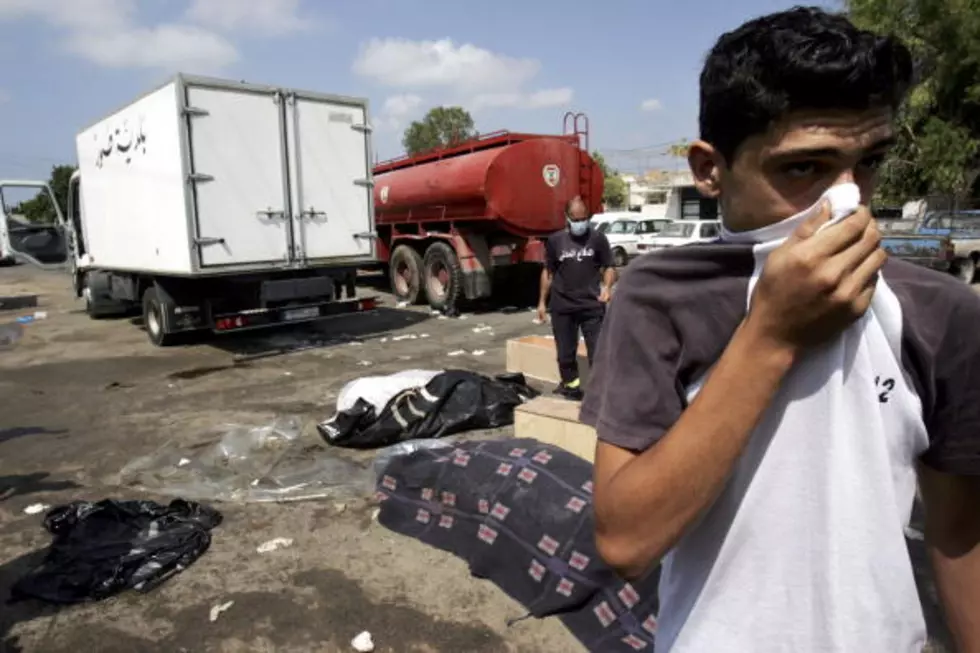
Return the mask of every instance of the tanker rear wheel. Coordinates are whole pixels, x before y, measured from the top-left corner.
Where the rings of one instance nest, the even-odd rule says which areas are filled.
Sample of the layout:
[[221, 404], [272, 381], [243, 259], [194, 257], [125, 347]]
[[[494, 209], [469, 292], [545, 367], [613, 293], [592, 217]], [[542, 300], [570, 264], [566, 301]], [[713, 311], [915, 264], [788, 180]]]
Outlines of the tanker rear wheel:
[[423, 276], [423, 258], [413, 247], [406, 245], [398, 245], [393, 251], [389, 260], [389, 268], [390, 280], [393, 293], [399, 301], [415, 304], [419, 302], [422, 296]]
[[429, 246], [425, 252], [423, 265], [426, 293], [430, 306], [437, 310], [443, 311], [454, 308], [462, 293], [463, 279], [462, 269], [458, 258], [454, 250], [447, 243], [437, 242]]

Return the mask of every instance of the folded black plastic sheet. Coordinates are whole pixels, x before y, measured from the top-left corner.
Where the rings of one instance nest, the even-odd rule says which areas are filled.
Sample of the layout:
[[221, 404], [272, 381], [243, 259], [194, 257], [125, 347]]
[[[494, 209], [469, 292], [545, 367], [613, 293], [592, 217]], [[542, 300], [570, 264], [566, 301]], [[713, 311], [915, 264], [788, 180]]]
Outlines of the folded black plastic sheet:
[[380, 523], [392, 530], [454, 554], [468, 562], [472, 575], [490, 580], [537, 618], [556, 615], [588, 650], [605, 653], [652, 651], [656, 627], [658, 571], [634, 585], [623, 581], [599, 558], [595, 547], [590, 464], [558, 448], [528, 439], [460, 443], [457, 447], [423, 450], [392, 459], [379, 480], [378, 497], [381, 501]]
[[525, 377], [521, 374], [505, 374], [492, 378], [464, 370], [448, 370], [433, 377], [424, 387], [408, 389], [392, 398], [378, 414], [372, 403], [359, 399], [351, 409], [339, 413], [329, 420], [318, 425], [319, 432], [328, 443], [342, 447], [361, 449], [383, 447], [411, 439], [438, 438], [469, 430], [495, 428], [513, 423], [515, 407], [538, 395], [537, 391], [527, 385]]
[[34, 598], [52, 603], [67, 604], [100, 600], [130, 588], [143, 592], [150, 591], [197, 560], [210, 546], [212, 529], [222, 522], [221, 513], [203, 505], [178, 499], [165, 506], [149, 501], [124, 501], [104, 500], [97, 503], [77, 502], [55, 508], [47, 513], [43, 525], [55, 537], [43, 562], [16, 583], [12, 590], [12, 600]]

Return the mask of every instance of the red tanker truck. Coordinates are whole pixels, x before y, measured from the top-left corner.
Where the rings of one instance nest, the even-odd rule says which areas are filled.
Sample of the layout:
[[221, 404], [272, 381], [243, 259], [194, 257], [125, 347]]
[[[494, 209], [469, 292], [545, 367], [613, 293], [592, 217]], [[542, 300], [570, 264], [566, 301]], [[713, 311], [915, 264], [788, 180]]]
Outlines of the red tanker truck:
[[563, 135], [494, 132], [452, 148], [382, 162], [374, 167], [374, 197], [379, 259], [388, 266], [393, 292], [400, 300], [415, 303], [426, 301], [436, 310], [453, 310], [458, 300], [488, 297], [498, 288], [526, 278], [537, 284], [536, 274], [544, 257], [543, 237], [565, 226], [564, 204], [579, 194], [594, 213], [601, 210], [603, 172], [588, 153], [588, 119], [582, 114], [566, 114]]

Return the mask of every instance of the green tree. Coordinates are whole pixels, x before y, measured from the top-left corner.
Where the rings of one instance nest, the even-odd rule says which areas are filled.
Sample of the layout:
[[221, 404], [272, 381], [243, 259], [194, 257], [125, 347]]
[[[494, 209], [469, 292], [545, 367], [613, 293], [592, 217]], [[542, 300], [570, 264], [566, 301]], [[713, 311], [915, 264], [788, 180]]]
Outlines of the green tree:
[[879, 194], [883, 200], [896, 201], [929, 194], [944, 194], [962, 197], [977, 193], [980, 176], [980, 0], [844, 0], [848, 11], [855, 24], [877, 32], [894, 34], [903, 40], [913, 52], [920, 80], [898, 117], [898, 142], [890, 159], [882, 168]]
[[666, 155], [674, 158], [687, 159], [688, 155], [688, 151], [690, 147], [690, 142], [683, 138], [682, 140], [670, 145], [664, 153]]
[[[48, 224], [56, 222], [57, 218], [49, 196], [46, 191], [40, 191], [34, 198], [21, 202], [18, 206], [13, 208], [11, 212], [23, 215], [29, 222]], [[71, 165], [53, 166], [48, 183], [57, 201], [62, 214], [65, 215], [68, 198], [69, 181], [76, 168]]]
[[453, 146], [477, 136], [472, 117], [466, 110], [458, 106], [432, 108], [420, 121], [413, 121], [404, 132], [402, 143], [407, 153], [413, 155], [439, 148]]
[[627, 185], [618, 172], [610, 168], [601, 154], [596, 150], [592, 155], [593, 160], [598, 164], [603, 173], [604, 179], [603, 202], [605, 206], [618, 208], [627, 206], [628, 200], [628, 189]]

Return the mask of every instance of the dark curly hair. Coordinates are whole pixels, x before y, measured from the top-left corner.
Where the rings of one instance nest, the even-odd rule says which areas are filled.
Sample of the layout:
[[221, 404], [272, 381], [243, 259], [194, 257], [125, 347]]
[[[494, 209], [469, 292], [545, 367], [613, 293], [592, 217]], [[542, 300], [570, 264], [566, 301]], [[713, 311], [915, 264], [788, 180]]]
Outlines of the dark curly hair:
[[700, 137], [711, 144], [731, 163], [743, 141], [766, 131], [772, 124], [793, 111], [819, 109], [860, 111], [875, 108], [897, 109], [909, 91], [913, 75], [913, 59], [907, 47], [896, 38], [859, 29], [843, 15], [829, 13], [816, 7], [798, 7], [755, 19], [721, 36], [707, 57], [700, 78]]

